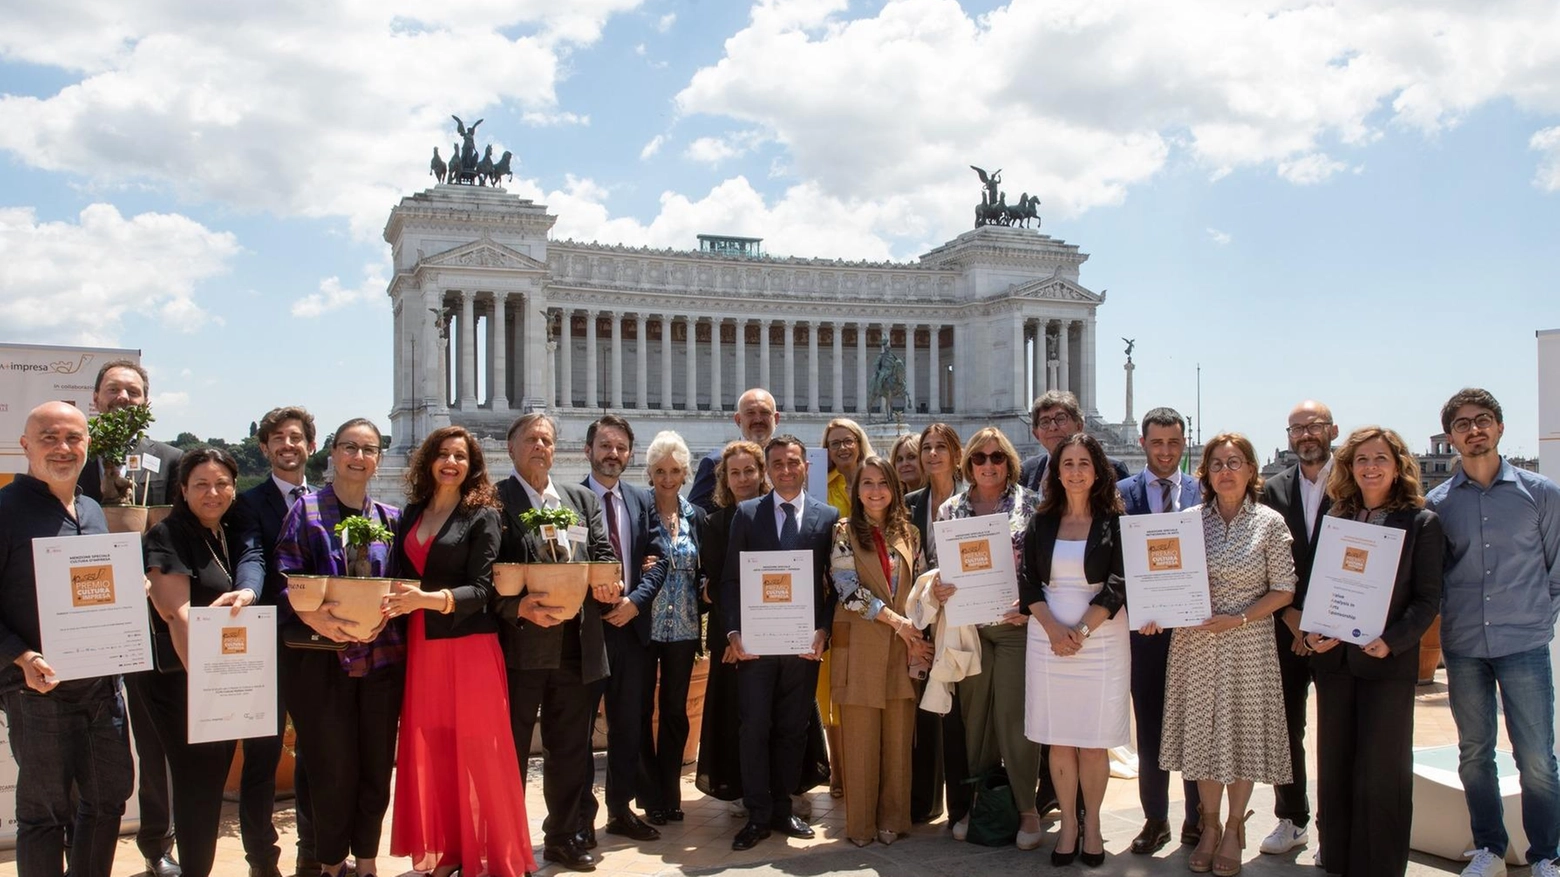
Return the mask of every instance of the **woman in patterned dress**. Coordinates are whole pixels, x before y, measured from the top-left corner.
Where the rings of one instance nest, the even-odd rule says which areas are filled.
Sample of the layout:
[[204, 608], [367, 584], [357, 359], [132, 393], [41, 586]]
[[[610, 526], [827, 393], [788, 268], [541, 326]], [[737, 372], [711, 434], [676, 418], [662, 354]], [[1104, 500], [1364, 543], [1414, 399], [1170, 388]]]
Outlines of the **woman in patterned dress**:
[[[1255, 782], [1277, 784], [1292, 781], [1287, 724], [1283, 705], [1272, 618], [1291, 601], [1296, 580], [1287, 526], [1280, 514], [1257, 502], [1261, 483], [1251, 442], [1239, 433], [1223, 433], [1206, 443], [1197, 473], [1205, 502], [1201, 507], [1213, 615], [1199, 626], [1173, 630], [1167, 673], [1161, 767], [1197, 781], [1201, 804], [1201, 838], [1188, 860], [1189, 870], [1229, 877], [1240, 872], [1248, 804]], [[1221, 797], [1228, 793], [1231, 814], [1221, 835]], [[1140, 630], [1145, 634], [1159, 633], [1159, 626], [1150, 622]]]

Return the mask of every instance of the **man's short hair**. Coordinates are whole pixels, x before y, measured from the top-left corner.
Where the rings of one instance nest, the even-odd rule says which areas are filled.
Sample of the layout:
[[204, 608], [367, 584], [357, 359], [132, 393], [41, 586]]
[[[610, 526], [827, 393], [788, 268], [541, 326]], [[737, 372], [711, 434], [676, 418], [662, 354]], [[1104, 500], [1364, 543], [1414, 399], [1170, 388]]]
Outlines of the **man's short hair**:
[[277, 407], [265, 414], [259, 422], [257, 429], [257, 439], [260, 444], [266, 444], [271, 433], [290, 420], [300, 420], [307, 443], [313, 445], [316, 439], [316, 426], [313, 416], [306, 409], [296, 406]]
[[1169, 427], [1179, 427], [1184, 438], [1187, 430], [1185, 418], [1173, 408], [1160, 406], [1149, 410], [1142, 418], [1140, 435], [1146, 437], [1149, 426], [1154, 425]]
[[559, 434], [558, 422], [550, 415], [543, 411], [533, 411], [524, 414], [517, 418], [509, 427], [506, 434], [506, 445], [518, 433], [522, 433], [538, 421], [544, 421], [550, 428], [555, 441]]
[[1503, 424], [1503, 412], [1500, 404], [1490, 392], [1483, 388], [1464, 388], [1454, 395], [1446, 402], [1441, 411], [1441, 421], [1444, 432], [1451, 433], [1452, 423], [1458, 409], [1465, 405], [1472, 405], [1490, 410], [1498, 424]]
[[97, 374], [93, 390], [94, 394], [100, 390], [107, 372], [113, 369], [120, 368], [128, 369], [137, 373], [143, 381], [143, 389], [149, 394], [150, 390], [150, 384], [148, 372], [140, 363], [129, 359], [116, 359], [108, 362], [101, 366]]
[[793, 434], [786, 433], [774, 436], [769, 439], [764, 446], [765, 459], [767, 460], [774, 449], [785, 446], [796, 446], [805, 460], [807, 452], [806, 445], [801, 439]]
[[618, 415], [608, 414], [599, 418], [588, 426], [585, 438], [585, 444], [592, 447], [599, 427], [606, 427], [618, 429], [624, 432], [627, 437], [630, 448], [634, 447], [635, 439], [632, 427], [626, 419]]
[[1030, 417], [1032, 429], [1038, 428], [1038, 421], [1043, 410], [1055, 408], [1062, 408], [1074, 420], [1081, 424], [1083, 420], [1083, 414], [1076, 395], [1068, 391], [1062, 390], [1049, 390], [1034, 400], [1031, 407]]

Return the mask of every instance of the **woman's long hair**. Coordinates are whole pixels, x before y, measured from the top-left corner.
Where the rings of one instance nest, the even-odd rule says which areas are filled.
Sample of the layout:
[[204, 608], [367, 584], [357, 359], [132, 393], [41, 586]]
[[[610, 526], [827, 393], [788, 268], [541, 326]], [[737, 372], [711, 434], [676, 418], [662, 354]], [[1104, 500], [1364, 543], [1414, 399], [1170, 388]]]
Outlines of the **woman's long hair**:
[[766, 472], [766, 464], [764, 452], [758, 443], [746, 440], [735, 440], [724, 446], [720, 460], [716, 467], [716, 485], [713, 496], [716, 507], [725, 508], [736, 505], [737, 501], [727, 482], [726, 467], [731, 457], [742, 454], [750, 455], [756, 462], [760, 478], [759, 495], [766, 493], [771, 489]]
[[885, 540], [900, 539], [911, 542], [918, 534], [910, 522], [902, 486], [893, 466], [887, 460], [875, 455], [868, 455], [860, 464], [851, 485], [851, 504], [848, 525], [857, 544], [864, 546], [873, 546], [871, 531], [873, 526], [868, 519], [857, 488], [862, 477], [869, 467], [878, 470], [884, 477], [889, 487], [892, 497], [881, 525]]
[[1095, 480], [1089, 491], [1089, 506], [1092, 516], [1121, 515], [1125, 508], [1114, 479], [1114, 472], [1100, 442], [1086, 433], [1078, 432], [1064, 439], [1049, 458], [1045, 483], [1045, 495], [1035, 514], [1059, 518], [1066, 512], [1068, 501], [1061, 479], [1061, 456], [1068, 447], [1081, 446], [1086, 450], [1095, 473]]
[[427, 502], [434, 494], [437, 487], [431, 470], [443, 441], [452, 438], [460, 438], [466, 443], [469, 466], [467, 475], [460, 486], [461, 506], [466, 509], [485, 507], [497, 508], [499, 504], [496, 489], [489, 479], [484, 455], [477, 439], [465, 427], [454, 425], [435, 429], [428, 435], [409, 461], [406, 478], [409, 503]]
[[1395, 473], [1384, 508], [1389, 511], [1424, 508], [1425, 498], [1420, 479], [1420, 468], [1416, 458], [1399, 434], [1390, 429], [1375, 425], [1358, 428], [1352, 432], [1334, 454], [1334, 464], [1326, 487], [1327, 493], [1332, 500], [1332, 515], [1354, 518], [1364, 505], [1362, 495], [1354, 476], [1354, 457], [1363, 444], [1378, 438], [1387, 444], [1395, 463]]

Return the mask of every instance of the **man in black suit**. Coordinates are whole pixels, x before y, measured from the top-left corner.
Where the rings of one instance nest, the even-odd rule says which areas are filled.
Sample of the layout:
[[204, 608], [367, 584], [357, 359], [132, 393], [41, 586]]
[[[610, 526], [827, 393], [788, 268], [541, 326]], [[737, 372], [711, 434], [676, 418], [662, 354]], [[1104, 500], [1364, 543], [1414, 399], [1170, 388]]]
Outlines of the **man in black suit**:
[[[551, 614], [557, 607], [547, 604], [545, 596], [524, 592], [518, 597], [498, 597], [495, 606], [506, 623], [500, 626], [508, 677], [508, 689], [515, 745], [525, 768], [539, 709], [543, 752], [542, 783], [546, 805], [543, 859], [577, 871], [594, 871], [598, 860], [578, 842], [581, 799], [588, 796], [592, 777], [590, 744], [596, 682], [606, 676], [608, 666], [599, 601], [614, 601], [622, 589], [620, 584], [596, 587], [575, 617], [560, 622]], [[500, 562], [535, 563], [545, 559], [539, 535], [528, 532], [518, 516], [531, 508], [568, 508], [587, 524], [586, 542], [573, 548], [575, 558], [606, 562], [616, 559], [606, 530], [599, 501], [587, 487], [553, 481], [550, 476], [557, 434], [556, 424], [546, 415], [535, 411], [518, 418], [508, 431], [508, 451], [516, 472], [497, 486], [503, 510]]]
[[[754, 442], [762, 448], [774, 433], [780, 418], [773, 395], [761, 388], [750, 388], [739, 397], [736, 413], [733, 418], [738, 427], [742, 439]], [[716, 482], [715, 467], [719, 464], [724, 447], [717, 447], [700, 460], [688, 497], [690, 503], [712, 514], [717, 508], [713, 499]]]
[[[256, 436], [261, 451], [272, 467], [268, 478], [238, 496], [237, 503], [246, 531], [261, 543], [267, 571], [259, 604], [276, 606], [286, 582], [276, 565], [274, 550], [285, 517], [292, 504], [310, 490], [305, 477], [306, 460], [316, 450], [316, 427], [313, 416], [301, 407], [275, 407], [260, 419]], [[272, 819], [275, 795], [275, 777], [283, 746], [281, 736], [249, 738], [242, 740], [243, 764], [240, 792], [240, 830], [251, 877], [280, 877], [278, 838]], [[301, 758], [294, 758], [295, 811], [298, 830], [297, 859], [294, 872], [297, 877], [313, 877], [321, 871], [315, 854], [311, 803]], [[284, 708], [286, 703], [286, 676], [279, 677]]]
[[806, 747], [808, 718], [813, 710], [820, 661], [827, 642], [834, 606], [828, 571], [833, 529], [840, 516], [832, 506], [805, 493], [807, 470], [805, 445], [793, 435], [773, 437], [766, 446], [766, 465], [773, 492], [741, 504], [733, 517], [722, 579], [721, 605], [741, 607], [741, 558], [744, 551], [808, 550], [813, 553], [815, 619], [812, 650], [802, 655], [756, 656], [743, 650], [741, 613], [732, 613], [728, 638], [738, 657], [741, 777], [749, 820], [733, 840], [733, 850], [750, 849], [776, 829], [791, 837], [812, 838], [815, 831], [793, 814], [790, 792], [799, 785]]
[[[654, 676], [644, 671], [653, 666], [649, 658], [651, 608], [659, 589], [658, 583], [640, 578], [644, 562], [653, 550], [653, 497], [647, 489], [625, 483], [620, 476], [633, 459], [634, 436], [631, 425], [621, 416], [606, 415], [589, 425], [586, 435], [586, 455], [592, 471], [582, 483], [600, 500], [608, 536], [623, 567], [624, 592], [609, 605], [601, 606], [610, 675], [602, 684], [608, 728], [606, 786], [605, 791], [608, 813], [606, 832], [639, 841], [657, 840], [660, 832], [631, 811], [631, 803], [636, 796], [642, 732], [653, 707]], [[589, 788], [582, 804], [582, 825], [590, 841], [598, 806]]]
[[[1060, 390], [1050, 390], [1035, 399], [1031, 408], [1031, 423], [1032, 433], [1042, 446], [1041, 452], [1023, 461], [1019, 481], [1027, 488], [1042, 495], [1049, 455], [1068, 437], [1084, 430], [1085, 420], [1076, 396], [1071, 392]], [[1114, 480], [1121, 481], [1131, 474], [1122, 461], [1107, 457], [1115, 473]]]
[[[1293, 602], [1280, 613], [1282, 622], [1274, 627], [1289, 736], [1293, 783], [1275, 786], [1275, 814], [1279, 825], [1259, 844], [1262, 853], [1281, 854], [1308, 843], [1311, 812], [1307, 790], [1304, 743], [1308, 692], [1312, 678], [1308, 649], [1299, 628], [1320, 525], [1331, 504], [1325, 488], [1332, 469], [1332, 444], [1339, 432], [1328, 406], [1310, 399], [1297, 405], [1289, 415], [1287, 427], [1288, 443], [1299, 461], [1265, 481], [1261, 500], [1284, 516], [1292, 537], [1292, 552], [1297, 578]], [[1313, 849], [1320, 863], [1320, 840]]]
[[[144, 685], [154, 671], [125, 675], [127, 706], [139, 767], [138, 792], [140, 824], [135, 841], [145, 860], [147, 872], [154, 877], [180, 877], [181, 870], [171, 854], [174, 843], [174, 828], [171, 811], [171, 796], [165, 752], [157, 735], [155, 721], [145, 707]], [[133, 504], [170, 505], [175, 474], [182, 451], [165, 443], [142, 439], [131, 448], [129, 453], [141, 456], [139, 470], [125, 473], [130, 480]], [[149, 404], [149, 376], [137, 361], [123, 359], [106, 362], [97, 373], [92, 402], [96, 412]], [[77, 482], [84, 495], [101, 502], [105, 474], [102, 458], [88, 459]]]

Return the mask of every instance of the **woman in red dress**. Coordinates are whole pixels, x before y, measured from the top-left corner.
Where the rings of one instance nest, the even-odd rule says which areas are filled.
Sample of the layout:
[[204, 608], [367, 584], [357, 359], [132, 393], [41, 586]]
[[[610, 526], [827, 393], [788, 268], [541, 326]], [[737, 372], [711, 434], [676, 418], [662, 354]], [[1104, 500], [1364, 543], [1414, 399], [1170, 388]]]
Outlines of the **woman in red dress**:
[[467, 877], [522, 877], [537, 867], [531, 851], [522, 782], [510, 725], [505, 669], [494, 615], [487, 609], [494, 592], [491, 569], [501, 541], [496, 492], [489, 479], [479, 442], [462, 427], [445, 427], [432, 432], [413, 456], [407, 472], [409, 505], [401, 516], [392, 562], [400, 575], [420, 577], [420, 585], [400, 584], [384, 603], [387, 616], [409, 615], [407, 675], [398, 749], [391, 854], [412, 857], [414, 869], [445, 877], [458, 869]]

